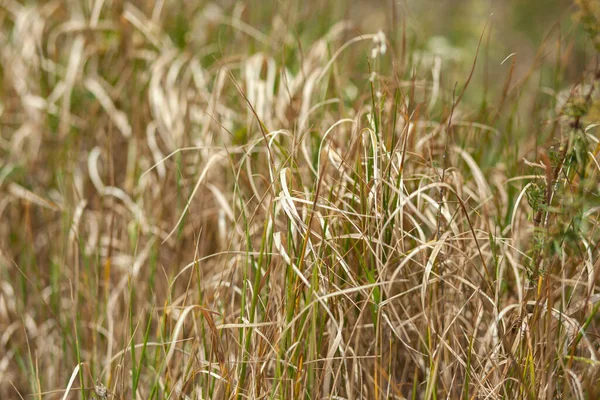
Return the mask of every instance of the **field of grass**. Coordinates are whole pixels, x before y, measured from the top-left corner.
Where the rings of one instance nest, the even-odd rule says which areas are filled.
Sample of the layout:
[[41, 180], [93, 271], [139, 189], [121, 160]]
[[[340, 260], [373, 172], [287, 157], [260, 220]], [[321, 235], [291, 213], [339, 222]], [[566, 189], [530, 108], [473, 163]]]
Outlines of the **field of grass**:
[[34, 1], [0, 0], [0, 399], [596, 399], [600, 397], [600, 5], [596, 0], [416, 1], [306, 1], [62, 0]]

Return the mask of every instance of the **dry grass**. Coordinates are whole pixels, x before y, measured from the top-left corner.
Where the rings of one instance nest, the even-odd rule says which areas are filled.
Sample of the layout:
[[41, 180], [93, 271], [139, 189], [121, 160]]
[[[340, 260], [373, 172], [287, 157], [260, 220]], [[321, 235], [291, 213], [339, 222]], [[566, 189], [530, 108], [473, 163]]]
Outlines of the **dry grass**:
[[[579, 23], [549, 35], [529, 63], [494, 53], [489, 34], [493, 21], [480, 31], [480, 46], [465, 50], [467, 62], [453, 62], [454, 48], [441, 56], [416, 43], [403, 27], [405, 4], [392, 6], [390, 31], [366, 30], [357, 20], [334, 19], [345, 8], [336, 2], [330, 16], [300, 3], [275, 3], [258, 10], [243, 4], [189, 4], [184, 2], [52, 1], [29, 5], [0, 1], [0, 193], [0, 398], [174, 398], [437, 399], [596, 398], [600, 395], [598, 311], [600, 304], [600, 213], [599, 174], [600, 72], [597, 55], [600, 13], [593, 2], [579, 1]], [[482, 78], [492, 63], [497, 80]]]

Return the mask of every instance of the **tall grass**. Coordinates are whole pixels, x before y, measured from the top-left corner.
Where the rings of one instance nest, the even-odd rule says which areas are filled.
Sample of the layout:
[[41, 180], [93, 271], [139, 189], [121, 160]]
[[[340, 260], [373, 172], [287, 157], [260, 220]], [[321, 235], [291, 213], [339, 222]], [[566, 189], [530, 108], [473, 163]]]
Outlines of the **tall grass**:
[[0, 192], [0, 398], [164, 399], [271, 398], [291, 399], [594, 398], [600, 397], [599, 324], [600, 162], [600, 9], [594, 1], [581, 0], [555, 19], [529, 58], [525, 44], [515, 40], [506, 15], [478, 17], [460, 47], [444, 37], [423, 38], [415, 27], [432, 16], [411, 12], [412, 5], [329, 2], [274, 2], [269, 4], [142, 1], [58, 1], [22, 3], [0, 1]]

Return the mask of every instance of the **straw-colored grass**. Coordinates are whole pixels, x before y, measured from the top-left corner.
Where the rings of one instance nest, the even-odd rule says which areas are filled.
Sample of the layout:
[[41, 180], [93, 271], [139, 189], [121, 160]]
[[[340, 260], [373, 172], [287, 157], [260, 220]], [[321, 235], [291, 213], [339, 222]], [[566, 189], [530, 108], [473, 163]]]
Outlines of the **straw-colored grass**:
[[500, 43], [512, 34], [501, 15], [479, 18], [472, 41], [459, 48], [438, 37], [428, 42], [414, 30], [420, 15], [403, 2], [369, 7], [369, 2], [329, 2], [329, 9], [319, 2], [217, 3], [162, 1], [53, 1], [25, 4], [2, 0], [0, 10], [0, 398], [193, 399], [459, 399], [593, 399], [600, 396], [598, 309], [600, 305], [600, 67], [600, 11], [595, 2], [581, 0], [556, 19], [533, 53], [517, 41]]

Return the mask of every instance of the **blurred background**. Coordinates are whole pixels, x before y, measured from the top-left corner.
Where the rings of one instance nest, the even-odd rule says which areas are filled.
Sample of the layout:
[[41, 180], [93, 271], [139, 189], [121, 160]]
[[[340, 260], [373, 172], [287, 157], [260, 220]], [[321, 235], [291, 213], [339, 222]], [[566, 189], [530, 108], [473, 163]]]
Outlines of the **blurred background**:
[[[465, 97], [474, 106], [494, 102], [504, 88], [504, 84], [510, 74], [509, 88], [513, 88], [526, 79], [534, 90], [524, 94], [524, 104], [530, 104], [545, 87], [560, 91], [577, 81], [595, 53], [585, 41], [586, 35], [580, 24], [575, 23], [576, 5], [570, 0], [442, 0], [430, 1], [408, 0], [377, 0], [373, 1], [280, 1], [239, 3], [234, 1], [221, 1], [212, 3], [180, 1], [178, 6], [171, 1], [163, 16], [172, 21], [170, 34], [175, 42], [191, 51], [207, 53], [206, 62], [224, 54], [234, 57], [240, 53], [235, 41], [221, 40], [211, 54], [204, 46], [210, 42], [214, 47], [213, 36], [206, 36], [205, 24], [194, 24], [194, 18], [206, 19], [210, 12], [220, 13], [225, 10], [269, 37], [279, 39], [281, 58], [289, 68], [296, 60], [285, 58], [293, 52], [286, 51], [286, 45], [293, 48], [298, 42], [306, 48], [329, 31], [333, 21], [351, 21], [353, 27], [345, 32], [345, 39], [382, 30], [386, 35], [392, 52], [412, 56], [403, 66], [396, 64], [392, 66], [400, 79], [424, 78], [430, 80], [434, 57], [440, 56], [442, 87], [450, 91], [456, 82], [459, 88], [464, 85], [474, 61], [480, 39], [479, 59]], [[347, 71], [343, 71], [344, 63], [339, 67], [342, 74], [364, 84], [364, 76], [352, 75], [367, 69], [368, 50], [361, 46], [349, 47], [341, 56], [341, 60], [347, 60]], [[151, 13], [155, 2], [147, 2], [146, 11]], [[221, 37], [230, 37], [227, 28], [222, 27]], [[390, 65], [385, 65], [381, 73], [390, 73]], [[530, 113], [523, 107], [525, 117]], [[194, 30], [192, 25], [203, 31]]]

